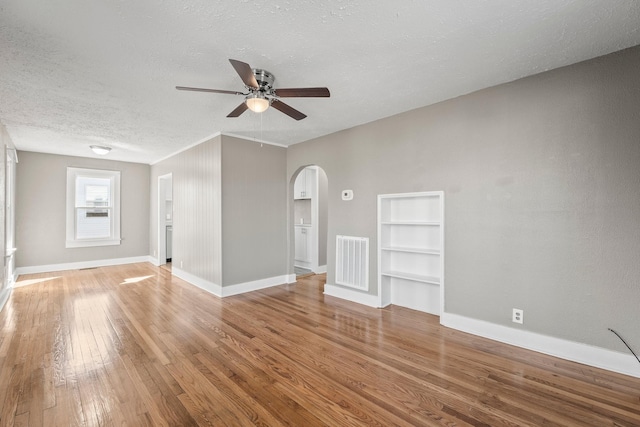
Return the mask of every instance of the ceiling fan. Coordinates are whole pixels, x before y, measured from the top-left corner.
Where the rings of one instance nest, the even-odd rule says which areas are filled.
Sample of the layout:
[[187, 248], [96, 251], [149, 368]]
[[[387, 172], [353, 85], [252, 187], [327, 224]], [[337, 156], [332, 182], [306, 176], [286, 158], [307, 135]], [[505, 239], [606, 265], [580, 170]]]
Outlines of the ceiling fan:
[[248, 109], [258, 113], [263, 112], [271, 106], [296, 120], [305, 119], [306, 115], [283, 102], [278, 98], [299, 97], [330, 97], [330, 93], [327, 87], [297, 88], [276, 89], [272, 87], [276, 76], [265, 70], [252, 68], [249, 64], [233, 59], [228, 59], [242, 80], [248, 93], [235, 91], [177, 86], [176, 89], [180, 90], [239, 95], [245, 96], [245, 101], [226, 116], [231, 118], [238, 117]]

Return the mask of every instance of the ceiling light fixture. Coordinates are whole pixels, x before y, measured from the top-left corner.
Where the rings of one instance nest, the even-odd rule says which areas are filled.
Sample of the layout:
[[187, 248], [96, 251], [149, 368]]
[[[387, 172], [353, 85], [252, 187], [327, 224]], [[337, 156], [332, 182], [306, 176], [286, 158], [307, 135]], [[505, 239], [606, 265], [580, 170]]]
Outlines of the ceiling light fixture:
[[111, 148], [109, 147], [93, 145], [90, 146], [90, 147], [93, 152], [99, 155], [104, 155], [108, 154], [111, 150]]
[[245, 101], [248, 108], [252, 111], [257, 113], [261, 113], [265, 111], [269, 108], [270, 104], [269, 100], [265, 96], [262, 92], [256, 92], [247, 96]]

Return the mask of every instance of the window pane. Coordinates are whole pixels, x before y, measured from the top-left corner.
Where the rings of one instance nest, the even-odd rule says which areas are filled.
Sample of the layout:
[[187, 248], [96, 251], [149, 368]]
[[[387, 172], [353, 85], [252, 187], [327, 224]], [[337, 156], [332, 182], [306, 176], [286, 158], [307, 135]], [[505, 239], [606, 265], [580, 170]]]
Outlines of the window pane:
[[95, 178], [83, 177], [79, 176], [76, 181], [76, 207], [87, 207], [110, 206], [110, 188], [111, 180], [107, 178]]
[[107, 238], [111, 237], [111, 228], [110, 209], [90, 209], [78, 208], [76, 211], [76, 239], [84, 239]]
[[67, 167], [66, 248], [115, 245], [120, 245], [120, 171], [99, 170]]

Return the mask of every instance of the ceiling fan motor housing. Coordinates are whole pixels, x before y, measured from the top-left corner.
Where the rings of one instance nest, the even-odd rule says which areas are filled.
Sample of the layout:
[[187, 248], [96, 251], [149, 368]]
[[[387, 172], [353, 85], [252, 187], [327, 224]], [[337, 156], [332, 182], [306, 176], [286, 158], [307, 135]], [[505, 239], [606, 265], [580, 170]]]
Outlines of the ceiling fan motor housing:
[[254, 75], [257, 82], [259, 86], [259, 90], [267, 92], [272, 88], [275, 80], [275, 76], [271, 73], [265, 70], [259, 69], [252, 69]]

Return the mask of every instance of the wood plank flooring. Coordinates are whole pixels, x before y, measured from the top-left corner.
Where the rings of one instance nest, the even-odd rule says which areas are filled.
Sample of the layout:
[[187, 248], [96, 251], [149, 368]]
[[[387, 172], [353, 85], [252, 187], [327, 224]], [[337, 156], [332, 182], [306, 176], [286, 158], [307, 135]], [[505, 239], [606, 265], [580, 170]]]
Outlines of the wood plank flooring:
[[0, 426], [192, 426], [433, 426], [640, 426], [640, 380], [516, 348], [441, 327], [437, 317], [394, 306], [380, 311], [322, 295], [323, 275], [298, 279], [298, 283], [220, 299], [174, 277], [166, 270], [147, 263], [23, 276], [0, 316]]

